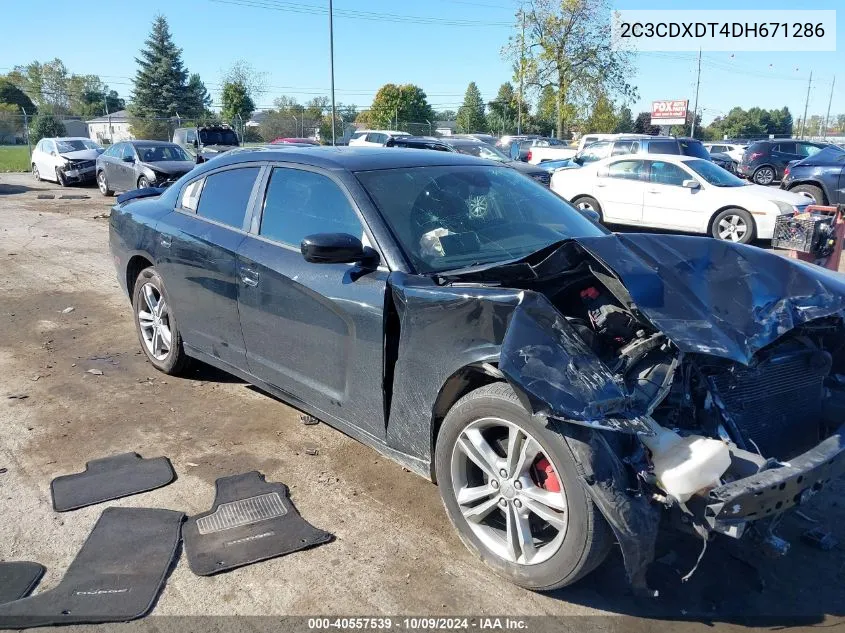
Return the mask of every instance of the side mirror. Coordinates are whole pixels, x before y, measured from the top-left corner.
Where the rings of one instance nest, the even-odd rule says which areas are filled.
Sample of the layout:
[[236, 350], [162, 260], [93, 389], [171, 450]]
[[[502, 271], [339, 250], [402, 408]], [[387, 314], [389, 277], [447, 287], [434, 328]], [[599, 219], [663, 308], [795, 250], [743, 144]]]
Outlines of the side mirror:
[[301, 241], [301, 252], [304, 259], [310, 263], [351, 263], [374, 259], [376, 255], [375, 250], [363, 246], [361, 240], [347, 233], [320, 233], [307, 236]]
[[127, 156], [122, 158], [123, 162], [129, 163], [133, 163], [136, 161], [135, 160], [134, 156]]
[[682, 182], [682, 186], [689, 189], [694, 190], [700, 188], [700, 182], [694, 179], [687, 179]]
[[598, 212], [593, 209], [588, 209], [584, 208], [582, 209], [578, 209], [579, 213], [589, 221], [594, 224], [600, 224], [600, 216]]
[[576, 153], [576, 154], [572, 159], [573, 162], [579, 165], [582, 165], [584, 161], [582, 157], [580, 152], [578, 153]]

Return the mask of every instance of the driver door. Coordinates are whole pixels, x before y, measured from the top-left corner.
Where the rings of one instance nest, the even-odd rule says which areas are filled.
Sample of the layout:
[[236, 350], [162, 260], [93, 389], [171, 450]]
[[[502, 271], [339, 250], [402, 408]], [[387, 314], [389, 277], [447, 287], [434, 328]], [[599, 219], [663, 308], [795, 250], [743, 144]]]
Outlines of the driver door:
[[712, 213], [716, 210], [709, 191], [703, 183], [696, 189], [687, 188], [682, 185], [685, 180], [697, 180], [700, 184], [702, 179], [677, 164], [665, 161], [652, 160], [643, 205], [643, 222], [645, 226], [700, 232]]
[[270, 173], [265, 194], [250, 231], [238, 251], [239, 281], [239, 312], [250, 372], [290, 396], [293, 402], [301, 401], [335, 418], [348, 422], [381, 440], [385, 437], [382, 374], [385, 293], [388, 270], [381, 268], [367, 271], [354, 264], [316, 264], [306, 262], [299, 251], [302, 238], [315, 233], [348, 233], [360, 238], [366, 236], [357, 208], [345, 187], [326, 173], [313, 168], [275, 166]]

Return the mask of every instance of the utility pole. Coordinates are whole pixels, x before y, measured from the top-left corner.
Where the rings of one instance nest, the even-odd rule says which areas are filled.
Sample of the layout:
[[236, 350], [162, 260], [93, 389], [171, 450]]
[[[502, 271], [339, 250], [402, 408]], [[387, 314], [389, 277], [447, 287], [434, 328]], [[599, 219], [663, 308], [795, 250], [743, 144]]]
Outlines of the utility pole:
[[107, 96], [105, 92], [103, 94], [104, 114], [107, 116], [110, 114], [108, 109]]
[[336, 111], [335, 96], [334, 73], [333, 37], [333, 7], [332, 0], [329, 0], [329, 20], [330, 42], [330, 63], [331, 85], [331, 99], [332, 107], [331, 111], [332, 125], [332, 145], [336, 145], [335, 132]]
[[522, 109], [524, 78], [524, 43], [525, 21], [524, 10], [522, 6], [521, 6], [519, 11], [521, 24], [520, 47], [520, 54], [519, 85], [518, 108], [517, 135], [521, 135]]
[[696, 87], [695, 97], [694, 108], [691, 126], [690, 136], [694, 138], [694, 136], [696, 121], [699, 92], [700, 83], [701, 63], [701, 58], [702, 52], [700, 47], [698, 58], [698, 65]]
[[28, 124], [28, 115], [22, 105], [21, 108], [24, 118], [24, 129], [27, 142], [28, 150], [30, 158], [31, 160], [31, 149], [30, 136]]
[[832, 100], [834, 90], [835, 80], [835, 74], [831, 85], [831, 89], [828, 107], [826, 116], [824, 122], [824, 129], [822, 138], [826, 140], [826, 135], [829, 124], [829, 119]]
[[804, 137], [804, 132], [806, 124], [807, 112], [811, 86], [812, 82], [812, 72], [811, 70], [809, 78], [807, 94], [805, 102], [805, 108], [803, 117], [799, 136], [802, 140]]

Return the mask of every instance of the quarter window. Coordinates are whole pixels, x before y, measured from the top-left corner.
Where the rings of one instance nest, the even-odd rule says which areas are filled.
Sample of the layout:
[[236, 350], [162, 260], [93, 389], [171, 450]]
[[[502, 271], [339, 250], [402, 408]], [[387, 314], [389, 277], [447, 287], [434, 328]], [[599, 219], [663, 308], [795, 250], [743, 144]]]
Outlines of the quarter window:
[[627, 141], [616, 141], [613, 146], [612, 155], [624, 155], [637, 153], [639, 150], [639, 143], [636, 141], [629, 140]]
[[313, 172], [288, 168], [275, 168], [273, 172], [267, 189], [259, 235], [298, 247], [306, 236], [319, 233], [346, 233], [359, 238], [363, 237], [363, 227], [349, 201], [339, 186], [328, 177]]
[[648, 145], [648, 154], [671, 154], [676, 155], [680, 153], [678, 142], [673, 140], [669, 140], [665, 141], [650, 141]]
[[196, 212], [197, 206], [204, 181], [204, 179], [199, 179], [186, 186], [182, 193], [180, 203], [181, 207]]
[[650, 175], [649, 179], [651, 183], [678, 186], [682, 186], [684, 181], [692, 178], [689, 174], [679, 167], [671, 163], [660, 161], [653, 161], [651, 164]]
[[259, 167], [248, 167], [231, 169], [219, 172], [206, 177], [197, 208], [197, 215], [238, 229], [242, 227], [247, 207], [256, 178], [259, 171]]
[[817, 146], [805, 143], [798, 143], [798, 154], [805, 157], [812, 156], [822, 150]]

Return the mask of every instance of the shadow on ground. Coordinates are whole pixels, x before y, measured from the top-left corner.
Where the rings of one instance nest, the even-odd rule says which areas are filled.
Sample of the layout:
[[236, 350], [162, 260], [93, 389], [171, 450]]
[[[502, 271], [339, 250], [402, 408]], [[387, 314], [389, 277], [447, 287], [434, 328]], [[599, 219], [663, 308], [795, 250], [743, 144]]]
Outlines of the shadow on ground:
[[0, 195], [10, 195], [21, 194], [30, 191], [34, 191], [35, 189], [30, 187], [21, 185], [5, 184], [0, 182]]

